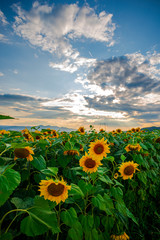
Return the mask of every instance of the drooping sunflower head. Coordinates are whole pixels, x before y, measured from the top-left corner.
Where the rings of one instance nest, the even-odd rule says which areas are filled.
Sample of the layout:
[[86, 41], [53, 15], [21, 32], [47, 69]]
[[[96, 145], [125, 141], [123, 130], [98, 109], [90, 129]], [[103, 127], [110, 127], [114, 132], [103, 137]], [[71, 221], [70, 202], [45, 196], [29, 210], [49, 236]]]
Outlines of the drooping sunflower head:
[[29, 161], [32, 161], [33, 159], [32, 155], [34, 154], [33, 150], [28, 146], [29, 147], [21, 148], [15, 148], [14, 153], [15, 157], [14, 158], [15, 161], [17, 158], [22, 158], [20, 159], [26, 158], [28, 162]]
[[127, 152], [132, 151], [140, 151], [141, 149], [141, 148], [140, 144], [136, 143], [138, 144], [128, 144], [125, 148], [125, 149]]
[[91, 156], [86, 153], [85, 156], [82, 157], [79, 162], [80, 166], [83, 167], [83, 171], [88, 172], [86, 173], [91, 173], [96, 172], [99, 166], [102, 165], [100, 161], [101, 160], [96, 160], [91, 157], [93, 156]]
[[122, 133], [122, 130], [120, 129], [116, 129], [116, 133], [119, 133], [117, 134]]
[[136, 132], [136, 130], [137, 129], [133, 128], [132, 127], [131, 132], [135, 133], [133, 132]]
[[123, 234], [117, 235], [111, 235], [111, 239], [114, 240], [129, 240], [130, 239], [128, 235], [124, 232]]
[[155, 142], [158, 143], [160, 143], [160, 137], [158, 137]]
[[103, 138], [100, 140], [96, 140], [95, 142], [91, 142], [90, 145], [89, 153], [94, 159], [98, 160], [102, 160], [104, 156], [105, 158], [106, 156], [107, 155], [105, 154], [110, 153], [109, 146], [107, 143], [107, 140], [103, 140], [105, 139]]
[[24, 132], [23, 135], [27, 141], [34, 141], [34, 139], [30, 133], [28, 132]]
[[141, 129], [138, 127], [134, 130], [137, 132], [140, 132]]
[[84, 127], [79, 127], [78, 131], [82, 134], [85, 134], [85, 130]]
[[137, 169], [139, 172], [139, 169], [137, 168], [139, 165], [139, 164], [132, 162], [134, 161], [130, 161], [128, 162], [122, 163], [120, 167], [119, 168], [119, 172], [121, 173], [121, 177], [125, 180], [130, 178], [130, 180], [133, 176], [133, 175]]
[[40, 186], [39, 192], [40, 190], [40, 196], [44, 196], [45, 201], [47, 199], [54, 202], [55, 201], [58, 205], [61, 201], [65, 202], [65, 201], [68, 197], [68, 190], [71, 190], [71, 186], [68, 186], [66, 182], [62, 179], [60, 180], [56, 180], [54, 181], [53, 179], [47, 180], [41, 180], [40, 184], [39, 188]]
[[63, 152], [63, 155], [72, 156], [79, 155], [79, 152], [76, 150], [67, 150]]

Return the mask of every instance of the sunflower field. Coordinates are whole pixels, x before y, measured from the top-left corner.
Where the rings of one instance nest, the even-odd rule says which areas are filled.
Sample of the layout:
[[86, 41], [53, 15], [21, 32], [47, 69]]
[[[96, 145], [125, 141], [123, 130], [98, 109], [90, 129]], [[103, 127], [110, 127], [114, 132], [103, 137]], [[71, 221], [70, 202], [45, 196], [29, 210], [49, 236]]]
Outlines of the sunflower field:
[[90, 126], [90, 130], [86, 131], [82, 126], [77, 131], [67, 132], [62, 132], [49, 129], [42, 129], [40, 132], [38, 127], [32, 127], [31, 130], [25, 129], [21, 131], [10, 131], [0, 130], [0, 239], [3, 240], [29, 240], [33, 239], [40, 240], [126, 240], [155, 240], [160, 239], [160, 170], [160, 131], [144, 131], [139, 128], [132, 128], [131, 130], [124, 132], [120, 129], [111, 132], [107, 132], [102, 129], [97, 133], [93, 126]]

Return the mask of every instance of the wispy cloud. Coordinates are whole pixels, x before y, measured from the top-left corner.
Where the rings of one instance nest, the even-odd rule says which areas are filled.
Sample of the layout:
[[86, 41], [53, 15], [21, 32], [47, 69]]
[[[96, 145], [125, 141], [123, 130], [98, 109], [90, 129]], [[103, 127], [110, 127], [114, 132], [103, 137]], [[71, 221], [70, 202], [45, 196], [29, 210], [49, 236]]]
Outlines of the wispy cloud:
[[9, 39], [3, 34], [0, 33], [0, 42], [7, 43], [9, 43]]
[[2, 11], [0, 9], [0, 21], [2, 25], [5, 25], [9, 24], [6, 17]]
[[4, 76], [4, 73], [0, 72], [0, 77]]
[[113, 37], [115, 29], [115, 25], [112, 21], [112, 14], [109, 14], [103, 11], [98, 14], [91, 8], [87, 5], [79, 8], [78, 4], [54, 5], [49, 6], [48, 4], [41, 5], [36, 1], [33, 5], [31, 11], [26, 11], [22, 9], [19, 5], [14, 5], [15, 10], [17, 14], [15, 21], [13, 25], [14, 30], [18, 35], [27, 40], [34, 46], [40, 47], [43, 51], [47, 51], [59, 57], [60, 63], [50, 62], [49, 66], [53, 68], [61, 70], [70, 72], [74, 72], [80, 67], [84, 65], [91, 66], [89, 65], [96, 60], [92, 58], [90, 59], [80, 57], [80, 52], [71, 45], [73, 41], [81, 40], [83, 38], [90, 39], [93, 41], [105, 42], [107, 46], [107, 44], [113, 45]]

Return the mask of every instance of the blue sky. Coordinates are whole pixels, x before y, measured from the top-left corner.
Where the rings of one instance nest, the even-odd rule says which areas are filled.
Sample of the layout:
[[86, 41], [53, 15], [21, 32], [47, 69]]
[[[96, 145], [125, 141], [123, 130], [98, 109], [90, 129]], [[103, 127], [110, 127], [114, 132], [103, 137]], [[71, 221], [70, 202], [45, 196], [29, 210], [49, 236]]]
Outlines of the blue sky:
[[118, 128], [127, 129], [132, 127], [160, 126], [160, 102], [159, 98], [160, 86], [160, 2], [155, 0], [128, 1], [124, 0], [66, 1], [27, 1], [1, 0], [0, 6], [0, 114], [12, 115], [17, 120], [1, 120], [2, 125], [53, 125], [77, 128], [82, 125], [88, 128], [91, 123], [97, 128], [104, 127], [110, 130]]

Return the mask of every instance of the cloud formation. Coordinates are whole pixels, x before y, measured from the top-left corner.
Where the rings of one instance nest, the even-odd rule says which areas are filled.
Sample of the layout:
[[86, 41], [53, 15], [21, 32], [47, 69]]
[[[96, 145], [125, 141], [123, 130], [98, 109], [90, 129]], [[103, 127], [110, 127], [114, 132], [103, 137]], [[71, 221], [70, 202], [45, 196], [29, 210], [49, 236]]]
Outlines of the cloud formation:
[[149, 53], [145, 56], [140, 53], [128, 54], [124, 56], [111, 58], [106, 60], [101, 61], [97, 61], [93, 69], [91, 70], [86, 79], [79, 79], [75, 81], [82, 83], [83, 87], [88, 90], [92, 91], [94, 96], [85, 96], [86, 102], [87, 100], [88, 108], [92, 108], [98, 111], [104, 111], [123, 112], [125, 117], [126, 116], [130, 118], [145, 120], [148, 116], [149, 121], [155, 120], [160, 117], [160, 101], [159, 97], [160, 89], [160, 69], [159, 65], [160, 61], [160, 54], [155, 52], [152, 54]]
[[31, 10], [27, 11], [23, 10], [20, 6], [14, 5], [15, 10], [17, 14], [13, 26], [14, 30], [18, 35], [27, 40], [34, 46], [39, 47], [44, 51], [50, 52], [52, 54], [56, 54], [60, 59], [60, 63], [50, 62], [49, 66], [53, 68], [65, 71], [74, 72], [81, 66], [85, 65], [90, 66], [96, 59], [81, 58], [79, 51], [72, 46], [72, 42], [79, 40], [79, 41], [83, 38], [89, 39], [93, 41], [105, 42], [107, 44], [113, 45], [113, 38], [115, 27], [115, 25], [112, 21], [112, 14], [107, 14], [104, 10], [97, 15], [94, 10], [87, 5], [80, 7], [76, 4], [56, 5], [52, 5], [50, 6], [47, 4], [40, 5], [40, 3], [36, 1], [33, 5]]
[[2, 11], [0, 9], [0, 22], [2, 25], [6, 25], [9, 24], [6, 17]]

